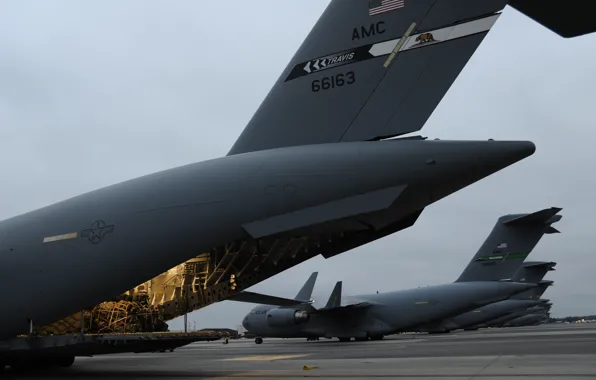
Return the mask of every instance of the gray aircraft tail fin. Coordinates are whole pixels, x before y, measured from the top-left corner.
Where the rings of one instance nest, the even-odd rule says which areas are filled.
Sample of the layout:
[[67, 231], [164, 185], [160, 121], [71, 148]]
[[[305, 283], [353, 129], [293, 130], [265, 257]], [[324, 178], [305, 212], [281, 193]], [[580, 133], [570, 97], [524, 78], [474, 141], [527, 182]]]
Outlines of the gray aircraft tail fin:
[[554, 267], [556, 266], [556, 262], [524, 262], [521, 268], [517, 271], [513, 277], [513, 282], [520, 282], [539, 283], [549, 271], [555, 271]]
[[565, 38], [575, 37], [595, 32], [596, 30], [596, 22], [591, 13], [585, 11], [585, 0], [568, 0], [563, 3], [559, 1], [551, 0], [509, 0], [509, 5], [539, 23]]
[[302, 301], [307, 302], [311, 300], [311, 298], [314, 287], [318, 274], [318, 272], [313, 272], [311, 275], [297, 294], [294, 299], [300, 301]]
[[511, 280], [526, 258], [538, 243], [544, 234], [549, 233], [553, 230], [551, 224], [560, 220], [561, 216], [557, 214], [562, 208], [554, 207], [527, 214], [513, 214], [501, 216], [497, 221], [490, 234], [459, 277], [455, 282], [482, 281], [498, 281]]
[[540, 300], [547, 288], [554, 285], [554, 281], [547, 280], [543, 280], [538, 283], [538, 287], [533, 289], [534, 291], [534, 298]]
[[338, 281], [335, 286], [332, 292], [324, 309], [329, 309], [341, 307], [342, 284], [342, 281]]
[[507, 0], [405, 0], [332, 0], [288, 64], [227, 155], [284, 147], [337, 142], [374, 140], [402, 135], [420, 130], [496, 21]]
[[359, 299], [348, 300], [345, 305], [342, 306], [342, 281], [338, 281], [334, 287], [325, 307], [312, 311], [312, 313], [329, 313], [338, 312], [348, 310], [362, 309], [367, 308], [371, 306], [376, 303], [369, 300], [357, 300]]

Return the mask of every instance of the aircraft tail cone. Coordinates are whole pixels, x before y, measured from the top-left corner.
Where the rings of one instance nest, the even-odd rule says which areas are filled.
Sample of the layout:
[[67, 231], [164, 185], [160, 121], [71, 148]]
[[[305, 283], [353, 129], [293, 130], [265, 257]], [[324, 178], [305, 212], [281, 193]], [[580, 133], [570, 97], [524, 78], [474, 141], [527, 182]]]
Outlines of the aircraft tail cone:
[[424, 141], [428, 146], [427, 166], [436, 168], [428, 183], [416, 189], [416, 192], [421, 193], [432, 189], [429, 195], [434, 202], [438, 200], [485, 178], [533, 154], [536, 148], [532, 142], [526, 141], [433, 141]]
[[501, 285], [503, 286], [505, 291], [511, 296], [525, 291], [534, 288], [538, 285], [530, 283], [508, 282], [503, 282]]
[[503, 169], [531, 155], [535, 152], [536, 148], [532, 142], [526, 141], [489, 141], [485, 142], [480, 142], [470, 147], [470, 151], [466, 154], [468, 161], [463, 163], [462, 167], [462, 171], [467, 171], [480, 177], [484, 177]]

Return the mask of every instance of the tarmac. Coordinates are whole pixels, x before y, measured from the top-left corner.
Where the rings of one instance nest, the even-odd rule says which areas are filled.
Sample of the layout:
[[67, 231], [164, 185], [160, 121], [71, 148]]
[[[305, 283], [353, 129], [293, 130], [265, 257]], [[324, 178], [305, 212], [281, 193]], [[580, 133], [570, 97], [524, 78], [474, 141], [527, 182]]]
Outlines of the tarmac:
[[308, 342], [304, 339], [264, 339], [264, 344], [256, 345], [252, 339], [230, 340], [228, 345], [220, 341], [195, 343], [171, 352], [147, 354], [119, 354], [77, 359], [71, 368], [29, 373], [18, 378], [135, 379], [239, 379], [272, 378], [295, 379], [309, 377], [326, 379], [361, 379], [392, 378], [426, 380], [435, 379], [466, 380], [480, 378], [485, 380], [526, 379], [577, 379], [596, 378], [596, 324], [545, 325], [533, 327], [486, 329], [469, 332], [458, 331], [447, 334], [432, 335], [422, 334], [405, 334], [388, 337], [381, 341], [340, 343], [335, 339]]

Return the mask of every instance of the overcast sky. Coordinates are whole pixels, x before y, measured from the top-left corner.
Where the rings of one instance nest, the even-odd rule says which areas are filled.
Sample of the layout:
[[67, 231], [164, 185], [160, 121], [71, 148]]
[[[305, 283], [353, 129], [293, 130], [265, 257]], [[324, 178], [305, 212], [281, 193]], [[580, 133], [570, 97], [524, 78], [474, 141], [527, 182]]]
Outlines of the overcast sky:
[[[140, 1], [0, 1], [0, 220], [95, 189], [164, 169], [225, 155], [329, 1], [318, 0]], [[530, 260], [556, 260], [558, 269], [546, 277], [557, 282], [544, 295], [554, 302], [553, 316], [596, 313], [596, 262], [595, 141], [596, 35], [565, 40], [508, 7], [422, 130], [423, 136], [446, 139], [518, 139], [535, 141], [538, 149], [533, 156], [428, 207], [413, 227], [328, 260], [317, 257], [255, 286], [251, 290], [292, 298], [312, 271], [320, 271], [314, 295], [319, 304], [324, 303], [336, 281], [344, 280], [344, 294], [388, 291], [454, 281], [502, 214], [534, 211], [551, 206], [562, 207], [563, 220], [556, 225], [563, 234], [545, 236], [530, 256]], [[235, 327], [254, 305], [222, 301], [190, 315], [198, 327]], [[179, 320], [171, 322], [172, 329], [183, 328]]]

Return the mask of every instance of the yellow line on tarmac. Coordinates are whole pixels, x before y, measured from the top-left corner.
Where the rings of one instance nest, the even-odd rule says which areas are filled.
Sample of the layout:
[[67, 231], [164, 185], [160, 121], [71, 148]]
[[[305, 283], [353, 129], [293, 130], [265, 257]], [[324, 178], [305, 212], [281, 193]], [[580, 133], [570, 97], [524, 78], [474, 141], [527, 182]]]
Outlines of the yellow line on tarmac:
[[272, 355], [258, 356], [254, 356], [234, 358], [223, 359], [221, 360], [230, 361], [269, 361], [287, 359], [308, 356], [308, 354], [305, 354], [301, 355]]

